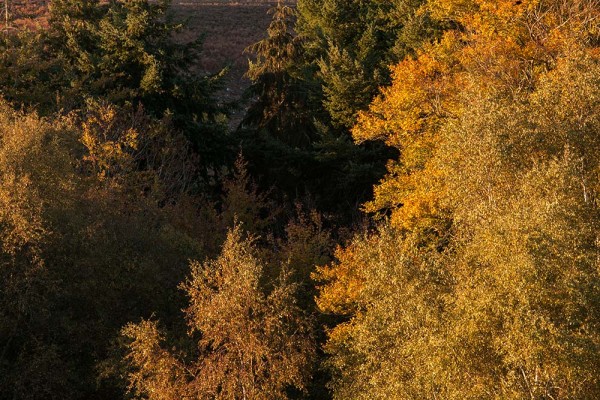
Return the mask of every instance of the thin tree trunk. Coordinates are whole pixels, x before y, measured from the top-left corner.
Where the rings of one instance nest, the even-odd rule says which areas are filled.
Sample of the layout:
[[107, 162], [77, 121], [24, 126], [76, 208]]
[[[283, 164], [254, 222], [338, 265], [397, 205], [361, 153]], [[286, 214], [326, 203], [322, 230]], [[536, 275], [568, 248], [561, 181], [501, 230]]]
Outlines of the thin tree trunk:
[[9, 27], [9, 11], [8, 13], [9, 5], [9, 0], [5, 0], [5, 21], [5, 29], [6, 33], [8, 33]]

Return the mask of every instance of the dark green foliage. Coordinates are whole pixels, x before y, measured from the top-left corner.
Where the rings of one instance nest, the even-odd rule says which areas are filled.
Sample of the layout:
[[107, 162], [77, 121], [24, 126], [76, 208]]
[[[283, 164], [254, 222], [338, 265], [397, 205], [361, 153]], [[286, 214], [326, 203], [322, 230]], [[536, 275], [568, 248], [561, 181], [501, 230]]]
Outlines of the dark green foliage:
[[324, 212], [333, 213], [340, 222], [348, 223], [360, 217], [359, 205], [372, 197], [372, 185], [385, 174], [385, 160], [394, 156], [395, 152], [378, 143], [357, 146], [347, 137], [336, 137], [332, 134], [322, 135], [321, 141], [306, 149], [291, 147], [264, 131], [243, 130], [236, 134], [248, 163], [249, 170], [264, 190], [274, 186], [286, 199], [311, 198], [317, 208]]
[[1, 35], [0, 42], [0, 92], [4, 98], [19, 105], [34, 106], [42, 113], [57, 111], [57, 107], [65, 106], [72, 101], [75, 89], [69, 86], [66, 81], [67, 70], [65, 64], [61, 58], [51, 56], [45, 41], [45, 32], [21, 32], [14, 35]]
[[226, 143], [224, 127], [227, 111], [213, 96], [221, 87], [224, 70], [217, 74], [205, 74], [197, 68], [202, 46], [202, 38], [184, 43], [176, 37], [184, 28], [183, 24], [174, 21], [169, 11], [170, 0], [151, 2], [144, 0], [112, 1], [105, 4], [95, 0], [53, 0], [50, 4], [50, 27], [41, 33], [26, 32], [17, 37], [5, 36], [2, 45], [4, 51], [0, 71], [5, 72], [0, 79], [0, 86], [7, 100], [36, 108], [43, 113], [81, 108], [88, 97], [104, 99], [116, 105], [142, 105], [149, 115], [160, 118], [169, 114], [176, 127], [183, 130], [207, 163], [221, 163], [230, 156], [224, 156]]
[[58, 57], [64, 60], [73, 75], [70, 79], [71, 86], [78, 87], [84, 96], [101, 96], [116, 104], [127, 102], [141, 102], [151, 115], [162, 116], [167, 109], [177, 116], [194, 117], [200, 121], [214, 119], [220, 111], [211, 97], [218, 85], [218, 79], [201, 73], [194, 68], [200, 56], [202, 43], [201, 39], [182, 44], [173, 37], [185, 27], [180, 23], [174, 22], [168, 10], [170, 0], [162, 0], [156, 3], [145, 0], [112, 1], [107, 5], [102, 5], [97, 1], [54, 0], [51, 4], [51, 16], [48, 37], [49, 45]]
[[366, 108], [380, 87], [390, 84], [388, 67], [410, 55], [426, 41], [432, 40], [439, 34], [440, 28], [430, 20], [427, 13], [420, 9], [425, 0], [380, 1], [348, 0], [300, 0], [298, 4], [299, 18], [297, 29], [303, 40], [309, 62], [313, 67], [322, 86], [324, 97], [324, 106], [330, 115], [335, 126], [339, 128], [349, 128], [353, 126], [357, 112]]
[[[351, 219], [361, 203], [370, 198], [372, 185], [383, 176], [385, 162], [392, 154], [381, 145], [356, 146], [352, 143], [345, 127], [335, 121], [342, 116], [348, 122], [354, 118], [354, 113], [370, 101], [374, 90], [367, 88], [372, 79], [365, 73], [362, 65], [354, 59], [355, 51], [331, 47], [331, 60], [327, 64], [316, 47], [316, 38], [308, 35], [297, 36], [291, 26], [295, 18], [294, 10], [280, 4], [272, 10], [273, 19], [266, 38], [247, 49], [256, 56], [256, 61], [250, 63], [248, 75], [254, 82], [248, 94], [254, 97], [237, 134], [251, 170], [260, 180], [264, 187], [275, 186], [289, 197], [311, 196], [321, 209], [338, 213], [344, 218]], [[307, 20], [301, 9], [295, 29], [305, 29]], [[325, 75], [344, 91], [338, 91], [332, 86], [323, 85], [322, 80]], [[343, 34], [344, 30], [330, 25], [332, 33]], [[329, 100], [337, 96], [339, 100], [335, 105]], [[330, 106], [324, 108], [324, 99], [328, 99]], [[349, 43], [356, 37], [349, 37], [343, 40]], [[322, 71], [318, 73], [315, 67], [321, 67]]]
[[309, 107], [309, 97], [300, 71], [297, 67], [302, 56], [301, 44], [292, 30], [295, 14], [292, 8], [279, 4], [269, 11], [273, 14], [273, 19], [268, 29], [268, 37], [249, 47], [246, 51], [256, 57], [256, 61], [250, 63], [247, 75], [253, 82], [246, 95], [255, 99], [247, 111], [241, 126], [245, 128], [263, 129], [291, 147], [305, 148], [311, 145], [316, 137], [316, 130], [313, 123], [314, 118]]

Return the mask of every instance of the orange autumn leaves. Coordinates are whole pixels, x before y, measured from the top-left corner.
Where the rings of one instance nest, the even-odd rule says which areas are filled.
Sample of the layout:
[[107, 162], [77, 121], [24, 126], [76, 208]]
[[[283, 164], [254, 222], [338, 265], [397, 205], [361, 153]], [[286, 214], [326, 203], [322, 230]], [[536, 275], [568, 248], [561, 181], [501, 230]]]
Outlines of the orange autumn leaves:
[[598, 139], [600, 105], [599, 2], [583, 0], [509, 1], [430, 1], [422, 9], [449, 26], [442, 39], [424, 46], [416, 56], [392, 67], [394, 82], [360, 115], [352, 133], [356, 141], [382, 140], [400, 151], [400, 157], [388, 163], [388, 174], [374, 189], [374, 198], [364, 209], [386, 221], [373, 234], [355, 239], [347, 248], [338, 250], [336, 262], [317, 271], [322, 286], [318, 304], [322, 311], [346, 316], [346, 321], [330, 330], [327, 346], [334, 398], [554, 399], [595, 398], [600, 393], [595, 371], [600, 339], [597, 314], [597, 241], [599, 180]]
[[[357, 125], [353, 128], [353, 137], [358, 141], [380, 139], [401, 151], [401, 160], [391, 161], [388, 166], [389, 176], [375, 188], [375, 199], [366, 205], [366, 211], [373, 212], [388, 209], [392, 209], [405, 215], [403, 219], [409, 224], [413, 213], [426, 214], [435, 214], [438, 207], [435, 199], [430, 197], [425, 193], [418, 193], [431, 185], [421, 180], [421, 172], [425, 169], [435, 147], [436, 135], [444, 121], [452, 115], [456, 106], [452, 93], [456, 92], [457, 80], [453, 73], [457, 65], [453, 55], [457, 37], [453, 35], [447, 34], [437, 47], [432, 49], [432, 53], [424, 54], [417, 60], [406, 60], [394, 68], [394, 84], [390, 87], [382, 90], [382, 95], [375, 100], [368, 111], [360, 113]], [[400, 215], [392, 215], [393, 220], [399, 220]]]
[[392, 224], [412, 228], [423, 215], [435, 218], [443, 214], [436, 197], [444, 191], [437, 179], [443, 172], [438, 170], [429, 162], [440, 140], [440, 131], [450, 119], [454, 119], [466, 111], [462, 97], [475, 93], [508, 94], [531, 90], [539, 76], [553, 67], [557, 59], [575, 51], [597, 34], [595, 21], [598, 11], [593, 1], [472, 1], [457, 0], [453, 1], [430, 1], [423, 9], [441, 20], [451, 20], [461, 28], [448, 30], [440, 41], [424, 47], [415, 59], [408, 59], [393, 67], [393, 85], [383, 88], [379, 97], [375, 99], [367, 111], [359, 113], [358, 122], [352, 131], [355, 141], [382, 140], [401, 151], [400, 159], [390, 163], [388, 176], [375, 189], [375, 199], [364, 207], [369, 212], [392, 210]]

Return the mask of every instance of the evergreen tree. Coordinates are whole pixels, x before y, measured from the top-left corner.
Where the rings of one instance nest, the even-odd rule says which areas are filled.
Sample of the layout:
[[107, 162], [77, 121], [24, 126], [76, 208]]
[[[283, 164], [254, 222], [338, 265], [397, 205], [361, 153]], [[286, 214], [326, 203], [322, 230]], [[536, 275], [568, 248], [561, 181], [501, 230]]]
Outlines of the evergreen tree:
[[170, 0], [164, 0], [154, 3], [144, 0], [116, 1], [103, 5], [96, 1], [54, 0], [50, 6], [51, 13], [49, 39], [58, 55], [66, 60], [73, 75], [69, 85], [80, 88], [80, 96], [101, 96], [116, 104], [141, 103], [149, 114], [158, 117], [170, 113], [178, 127], [185, 129], [193, 143], [204, 152], [214, 146], [221, 130], [218, 124], [218, 119], [224, 111], [213, 96], [221, 84], [220, 75], [208, 75], [199, 73], [196, 68], [201, 52], [202, 43], [201, 38], [182, 44], [173, 37], [185, 27], [181, 24], [174, 22], [169, 10]]
[[[275, 185], [292, 198], [308, 194], [314, 197], [321, 208], [338, 212], [346, 218], [351, 218], [359, 204], [370, 197], [372, 184], [381, 177], [386, 159], [391, 155], [380, 145], [355, 146], [345, 131], [333, 128], [328, 112], [323, 109], [321, 88], [318, 77], [310, 66], [312, 55], [303, 39], [296, 36], [291, 26], [295, 12], [291, 9], [280, 4], [271, 11], [275, 13], [266, 38], [247, 49], [258, 57], [256, 62], [251, 62], [248, 74], [255, 82], [248, 93], [257, 99], [250, 107], [238, 133], [252, 172], [261, 177], [263, 186]], [[362, 84], [362, 75], [352, 75], [354, 79]], [[353, 93], [346, 98], [354, 98], [361, 93]]]
[[395, 63], [414, 53], [425, 42], [431, 41], [439, 35], [440, 24], [432, 20], [424, 7], [425, 0], [380, 1], [344, 0], [300, 0], [298, 4], [299, 16], [297, 29], [303, 39], [308, 61], [312, 66], [322, 87], [323, 95], [323, 105], [337, 128], [349, 128], [353, 126], [358, 111], [365, 109], [381, 87], [391, 83], [387, 65]]
[[[197, 70], [202, 48], [201, 38], [184, 43], [176, 37], [185, 28], [183, 24], [174, 21], [169, 9], [170, 0], [153, 1], [137, 0], [101, 2], [97, 0], [52, 0], [49, 5], [49, 27], [45, 31], [24, 33], [20, 36], [4, 37], [5, 54], [0, 68], [8, 73], [0, 78], [0, 86], [10, 101], [37, 108], [42, 112], [67, 111], [83, 108], [87, 97], [103, 99], [120, 106], [131, 104], [135, 108], [141, 104], [149, 115], [158, 118], [169, 115], [177, 128], [183, 130], [207, 164], [222, 163], [231, 158], [226, 149], [225, 121], [227, 109], [215, 99], [215, 92], [221, 88], [224, 70], [214, 75]], [[33, 76], [33, 82], [20, 76]]]
[[268, 12], [274, 15], [272, 21], [267, 31], [268, 37], [249, 47], [246, 51], [256, 57], [256, 62], [250, 62], [247, 75], [253, 82], [247, 95], [256, 98], [248, 110], [242, 123], [242, 127], [264, 129], [291, 147], [305, 148], [314, 142], [316, 134], [312, 116], [309, 109], [307, 93], [298, 68], [301, 57], [301, 46], [292, 29], [295, 13], [293, 9], [280, 3]]

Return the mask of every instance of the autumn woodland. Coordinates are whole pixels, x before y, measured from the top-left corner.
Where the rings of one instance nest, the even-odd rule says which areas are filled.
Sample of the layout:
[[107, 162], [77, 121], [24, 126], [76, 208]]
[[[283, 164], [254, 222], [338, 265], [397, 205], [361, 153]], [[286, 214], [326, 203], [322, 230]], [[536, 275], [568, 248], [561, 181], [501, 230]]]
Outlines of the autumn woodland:
[[0, 400], [222, 399], [227, 400], [313, 399], [352, 400], [600, 400], [600, 0], [329, 0], [265, 1], [73, 0], [25, 1], [3, 0], [0, 61]]

